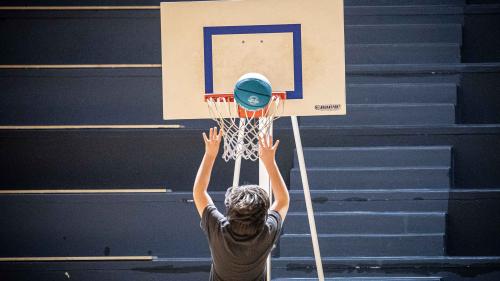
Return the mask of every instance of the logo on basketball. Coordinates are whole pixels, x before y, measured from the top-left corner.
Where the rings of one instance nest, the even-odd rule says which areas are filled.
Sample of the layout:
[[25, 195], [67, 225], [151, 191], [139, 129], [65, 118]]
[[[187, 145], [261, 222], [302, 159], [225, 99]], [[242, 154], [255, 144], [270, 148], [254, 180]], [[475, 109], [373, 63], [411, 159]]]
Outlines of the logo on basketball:
[[250, 96], [248, 99], [248, 103], [253, 106], [258, 105], [260, 102], [259, 98], [256, 96]]

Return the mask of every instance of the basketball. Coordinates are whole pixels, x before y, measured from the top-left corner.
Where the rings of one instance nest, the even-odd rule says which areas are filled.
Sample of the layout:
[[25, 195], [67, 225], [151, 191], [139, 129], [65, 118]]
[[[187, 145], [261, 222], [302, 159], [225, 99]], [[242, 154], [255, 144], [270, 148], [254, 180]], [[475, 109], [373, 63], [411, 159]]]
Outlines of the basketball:
[[268, 79], [264, 76], [260, 74], [256, 73], [248, 73], [240, 77], [235, 86], [234, 93], [234, 97], [236, 102], [241, 106], [247, 110], [254, 111], [261, 109], [268, 105], [271, 99], [272, 95], [272, 88], [270, 83]]

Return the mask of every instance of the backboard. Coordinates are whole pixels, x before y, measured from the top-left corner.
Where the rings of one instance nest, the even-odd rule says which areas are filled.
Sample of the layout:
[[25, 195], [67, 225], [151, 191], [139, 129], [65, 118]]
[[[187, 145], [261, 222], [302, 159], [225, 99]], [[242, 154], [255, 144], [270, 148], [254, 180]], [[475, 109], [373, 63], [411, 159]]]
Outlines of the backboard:
[[198, 119], [211, 118], [203, 95], [213, 93], [232, 93], [236, 81], [244, 74], [251, 72], [261, 73], [269, 79], [274, 91], [284, 91], [287, 95], [285, 110], [282, 116], [341, 115], [346, 115], [345, 94], [345, 66], [343, 0], [242, 0], [230, 1], [161, 2], [162, 77], [163, 89], [163, 119]]

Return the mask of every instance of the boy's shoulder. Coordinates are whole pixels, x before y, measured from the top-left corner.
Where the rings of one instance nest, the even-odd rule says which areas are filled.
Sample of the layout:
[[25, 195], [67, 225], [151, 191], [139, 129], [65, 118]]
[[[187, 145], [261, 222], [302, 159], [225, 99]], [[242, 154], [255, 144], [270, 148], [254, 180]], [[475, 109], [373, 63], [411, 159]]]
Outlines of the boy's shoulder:
[[281, 228], [283, 222], [282, 219], [281, 215], [275, 210], [271, 210], [271, 208], [268, 212], [268, 217], [267, 222], [269, 223], [273, 223], [277, 227]]
[[201, 221], [200, 222], [200, 226], [205, 233], [210, 234], [210, 233], [215, 231], [222, 225], [227, 222], [227, 218], [221, 213], [219, 211], [217, 207], [213, 204], [208, 204], [204, 209], [202, 213]]
[[268, 210], [268, 215], [267, 224], [271, 233], [273, 237], [272, 239], [272, 243], [275, 244], [279, 238], [281, 233], [283, 223], [281, 215], [277, 211], [273, 210]]

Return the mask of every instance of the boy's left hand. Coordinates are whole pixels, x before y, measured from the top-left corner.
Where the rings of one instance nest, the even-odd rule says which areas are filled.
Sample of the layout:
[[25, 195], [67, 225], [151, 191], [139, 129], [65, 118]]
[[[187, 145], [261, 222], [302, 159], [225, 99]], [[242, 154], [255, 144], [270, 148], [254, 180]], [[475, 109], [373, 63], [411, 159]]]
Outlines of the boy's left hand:
[[203, 136], [205, 144], [205, 154], [207, 155], [215, 158], [217, 156], [220, 144], [222, 137], [222, 131], [221, 129], [218, 133], [217, 131], [217, 127], [212, 127], [214, 128], [210, 128], [209, 135], [208, 139], [205, 132], [204, 131]]
[[258, 137], [259, 141], [259, 157], [265, 165], [271, 164], [275, 163], [275, 154], [278, 147], [280, 141], [278, 139], [277, 141], [273, 143], [273, 137], [271, 136], [263, 136], [259, 135]]

